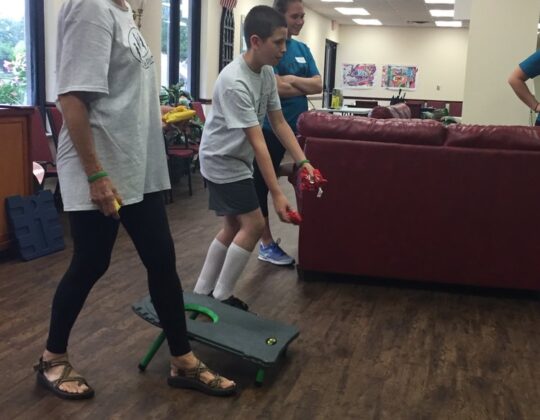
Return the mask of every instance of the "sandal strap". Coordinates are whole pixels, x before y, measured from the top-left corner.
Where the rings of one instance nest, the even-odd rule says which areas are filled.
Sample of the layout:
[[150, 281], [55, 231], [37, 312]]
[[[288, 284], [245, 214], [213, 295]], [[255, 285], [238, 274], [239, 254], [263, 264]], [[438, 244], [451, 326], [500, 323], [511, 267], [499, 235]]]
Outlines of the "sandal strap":
[[45, 371], [53, 367], [58, 366], [64, 366], [72, 368], [70, 362], [66, 359], [55, 359], [48, 361], [43, 360], [42, 356], [36, 365], [33, 366], [34, 371], [39, 371], [43, 373]]
[[219, 389], [222, 381], [222, 377], [218, 374], [215, 374], [215, 377], [207, 384], [212, 388]]
[[80, 385], [84, 385], [89, 386], [85, 378], [81, 376], [70, 376], [72, 377], [60, 378], [54, 381], [52, 381], [57, 388], [62, 384], [68, 382], [77, 382], [79, 386]]

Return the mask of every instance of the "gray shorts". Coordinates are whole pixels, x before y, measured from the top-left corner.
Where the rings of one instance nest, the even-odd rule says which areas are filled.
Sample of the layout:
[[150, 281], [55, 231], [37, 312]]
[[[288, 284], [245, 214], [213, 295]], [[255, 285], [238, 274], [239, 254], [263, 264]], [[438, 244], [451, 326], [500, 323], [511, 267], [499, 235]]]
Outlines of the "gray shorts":
[[259, 208], [259, 203], [256, 192], [253, 179], [251, 178], [229, 183], [217, 184], [207, 180], [209, 195], [209, 209], [215, 211], [218, 216], [246, 214]]

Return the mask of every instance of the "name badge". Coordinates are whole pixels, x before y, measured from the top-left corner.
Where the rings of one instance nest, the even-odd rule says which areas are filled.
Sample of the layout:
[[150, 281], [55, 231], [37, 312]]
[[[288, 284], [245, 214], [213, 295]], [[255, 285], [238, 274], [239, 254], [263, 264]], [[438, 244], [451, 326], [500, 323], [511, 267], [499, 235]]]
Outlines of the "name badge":
[[297, 62], [302, 64], [306, 64], [306, 61], [304, 57], [295, 57], [295, 58]]

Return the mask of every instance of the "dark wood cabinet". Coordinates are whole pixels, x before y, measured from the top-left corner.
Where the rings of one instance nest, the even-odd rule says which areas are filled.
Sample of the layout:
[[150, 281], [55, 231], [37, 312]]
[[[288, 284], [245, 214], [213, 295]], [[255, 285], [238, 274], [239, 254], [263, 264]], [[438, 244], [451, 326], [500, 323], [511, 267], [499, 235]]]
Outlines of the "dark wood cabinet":
[[10, 246], [9, 230], [5, 208], [5, 198], [14, 195], [30, 195], [32, 191], [32, 168], [30, 156], [31, 126], [30, 122], [33, 108], [29, 107], [21, 107], [19, 108], [0, 108], [0, 252], [5, 250]]

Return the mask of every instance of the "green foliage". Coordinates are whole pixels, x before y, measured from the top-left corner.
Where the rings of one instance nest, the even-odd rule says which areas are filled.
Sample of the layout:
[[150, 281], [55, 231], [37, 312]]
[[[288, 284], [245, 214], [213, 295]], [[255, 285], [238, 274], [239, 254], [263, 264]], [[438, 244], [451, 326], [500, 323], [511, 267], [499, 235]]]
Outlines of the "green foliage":
[[19, 21], [8, 19], [0, 19], [0, 103], [14, 105], [23, 104], [25, 100], [27, 81], [26, 69], [25, 32], [24, 20]]
[[14, 49], [18, 42], [25, 39], [25, 27], [24, 20], [15, 21], [15, 20], [2, 18], [4, 19], [0, 19], [0, 65], [2, 65], [4, 61], [10, 61], [15, 59]]
[[189, 103], [193, 100], [189, 92], [183, 89], [184, 85], [184, 82], [180, 82], [176, 84], [169, 87], [162, 86], [160, 96], [160, 103], [163, 105], [169, 105], [173, 106], [184, 105], [189, 106]]
[[4, 61], [4, 67], [7, 71], [9, 76], [6, 78], [0, 78], [0, 103], [13, 105], [22, 104], [25, 102], [25, 97], [27, 84], [26, 69], [26, 54], [23, 43], [22, 49], [20, 46], [14, 48], [15, 58], [13, 61]]

